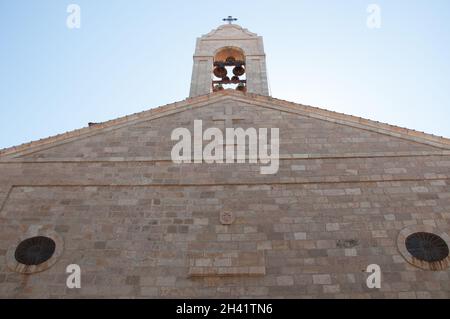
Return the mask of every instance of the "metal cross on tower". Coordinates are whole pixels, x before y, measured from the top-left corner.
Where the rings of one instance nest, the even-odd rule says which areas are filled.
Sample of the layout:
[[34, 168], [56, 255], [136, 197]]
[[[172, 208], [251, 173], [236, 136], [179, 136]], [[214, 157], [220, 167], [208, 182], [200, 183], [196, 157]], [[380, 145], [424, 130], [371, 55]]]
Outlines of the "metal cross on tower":
[[228, 17], [223, 19], [223, 21], [225, 21], [229, 23], [227, 24], [232, 24], [232, 22], [239, 20], [236, 18], [231, 17], [233, 16], [228, 16]]

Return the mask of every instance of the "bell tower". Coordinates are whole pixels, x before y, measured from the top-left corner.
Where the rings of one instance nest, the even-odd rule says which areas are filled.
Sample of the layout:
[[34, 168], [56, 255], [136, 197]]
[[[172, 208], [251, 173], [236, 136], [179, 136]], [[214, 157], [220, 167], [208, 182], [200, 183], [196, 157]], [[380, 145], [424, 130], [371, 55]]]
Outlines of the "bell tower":
[[197, 39], [196, 47], [194, 55], [194, 61], [190, 92], [190, 97], [198, 96], [225, 89], [231, 89], [263, 95], [269, 95], [266, 67], [266, 60], [262, 37], [250, 32], [238, 25], [231, 22], [238, 20], [231, 17], [222, 20], [229, 22], [221, 26], [207, 34]]

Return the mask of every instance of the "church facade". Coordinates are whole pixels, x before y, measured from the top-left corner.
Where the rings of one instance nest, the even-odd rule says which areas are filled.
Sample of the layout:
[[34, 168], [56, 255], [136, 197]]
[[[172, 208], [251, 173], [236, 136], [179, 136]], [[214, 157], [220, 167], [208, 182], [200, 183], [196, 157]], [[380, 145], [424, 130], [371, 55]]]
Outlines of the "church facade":
[[[235, 24], [226, 24], [197, 39], [190, 95], [186, 100], [23, 145], [0, 151], [0, 298], [450, 298], [450, 140], [419, 132], [269, 97], [264, 48], [262, 38]], [[250, 162], [251, 143], [244, 148], [248, 153], [244, 162], [173, 161], [173, 131], [179, 127], [194, 132], [195, 121], [202, 121], [203, 129], [214, 128], [224, 132], [228, 128], [278, 129], [278, 170], [271, 174], [261, 174], [262, 160]], [[80, 269], [80, 287], [70, 287], [67, 280], [74, 265]], [[220, 147], [236, 146], [227, 140]]]

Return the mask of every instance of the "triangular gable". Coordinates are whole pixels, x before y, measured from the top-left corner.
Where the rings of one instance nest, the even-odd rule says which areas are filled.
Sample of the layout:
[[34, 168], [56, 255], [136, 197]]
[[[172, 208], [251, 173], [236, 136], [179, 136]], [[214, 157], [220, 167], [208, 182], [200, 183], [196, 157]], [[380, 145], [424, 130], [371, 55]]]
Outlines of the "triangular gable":
[[445, 138], [394, 126], [313, 107], [293, 103], [264, 96], [252, 94], [245, 94], [231, 90], [227, 90], [199, 97], [187, 99], [181, 102], [171, 104], [146, 111], [99, 124], [91, 127], [88, 127], [18, 146], [5, 149], [0, 151], [0, 157], [5, 158], [14, 158], [41, 151], [108, 132], [139, 123], [161, 118], [189, 110], [206, 106], [216, 102], [228, 100], [245, 103], [251, 105], [277, 111], [300, 115], [305, 117], [338, 124], [381, 134], [436, 148], [436, 150], [450, 150], [450, 140]]
[[223, 38], [241, 38], [245, 39], [250, 38], [257, 38], [258, 36], [257, 34], [253, 33], [246, 29], [241, 27], [241, 26], [234, 24], [228, 25], [230, 24], [226, 24], [221, 26], [207, 34], [202, 36], [203, 39], [212, 38], [218, 39]]

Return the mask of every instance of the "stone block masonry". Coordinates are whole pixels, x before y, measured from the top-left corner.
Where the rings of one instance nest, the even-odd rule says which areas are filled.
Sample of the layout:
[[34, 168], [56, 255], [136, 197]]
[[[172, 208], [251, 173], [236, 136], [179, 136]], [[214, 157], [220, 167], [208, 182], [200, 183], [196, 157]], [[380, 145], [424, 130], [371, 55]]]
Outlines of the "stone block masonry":
[[[450, 156], [446, 152], [446, 145], [431, 137], [424, 142], [419, 135], [394, 129], [388, 134], [386, 126], [360, 128], [349, 124], [337, 123], [337, 116], [320, 111], [260, 97], [223, 93], [206, 97], [133, 117], [130, 123], [118, 121], [110, 127], [88, 129], [87, 136], [70, 135], [70, 141], [33, 145], [3, 152], [0, 161], [0, 297], [7, 298], [107, 298], [225, 298], [449, 298], [450, 284], [448, 270], [428, 271], [415, 267], [404, 258], [397, 246], [398, 235], [404, 228], [424, 226], [448, 233], [450, 229]], [[280, 168], [276, 175], [260, 175], [258, 166], [247, 163], [215, 165], [191, 164], [175, 164], [170, 159], [170, 133], [175, 127], [190, 126], [197, 118], [214, 127], [214, 120], [228, 105], [241, 120], [234, 127], [280, 127]], [[7, 254], [21, 236], [37, 226], [43, 226], [58, 234], [64, 242], [59, 258], [53, 266], [42, 272], [29, 275], [13, 272], [7, 265]], [[80, 265], [82, 272], [82, 289], [67, 290], [65, 267], [74, 263]], [[367, 289], [365, 268], [371, 264], [378, 264], [383, 272], [381, 289]], [[222, 211], [233, 212], [234, 220], [229, 226], [219, 222]], [[154, 119], [153, 114], [165, 114]]]

